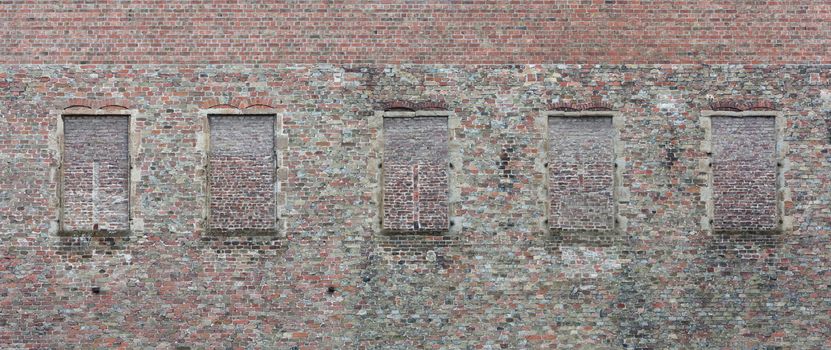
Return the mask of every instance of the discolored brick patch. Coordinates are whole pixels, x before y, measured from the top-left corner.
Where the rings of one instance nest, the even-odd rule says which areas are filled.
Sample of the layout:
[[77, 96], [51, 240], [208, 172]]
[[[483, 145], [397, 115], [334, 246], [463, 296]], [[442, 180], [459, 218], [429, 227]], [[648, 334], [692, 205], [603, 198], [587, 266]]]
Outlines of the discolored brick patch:
[[439, 231], [448, 229], [448, 136], [447, 117], [393, 117], [384, 119], [384, 140], [383, 229], [393, 231]]
[[80, 232], [92, 232], [125, 231], [129, 229], [129, 151], [128, 146], [129, 116], [63, 116], [64, 132], [62, 182], [62, 229], [63, 233]]
[[263, 233], [275, 229], [276, 213], [275, 199], [276, 163], [274, 148], [274, 116], [210, 116], [209, 193], [210, 199], [209, 228], [214, 233]]
[[777, 179], [775, 117], [732, 117], [720, 116], [712, 118], [713, 156], [714, 219], [713, 228], [720, 231], [765, 231], [777, 229], [778, 225], [776, 200], [777, 196]]
[[549, 117], [549, 191], [550, 211], [549, 228], [558, 231], [611, 231], [614, 227], [614, 158], [612, 117]]

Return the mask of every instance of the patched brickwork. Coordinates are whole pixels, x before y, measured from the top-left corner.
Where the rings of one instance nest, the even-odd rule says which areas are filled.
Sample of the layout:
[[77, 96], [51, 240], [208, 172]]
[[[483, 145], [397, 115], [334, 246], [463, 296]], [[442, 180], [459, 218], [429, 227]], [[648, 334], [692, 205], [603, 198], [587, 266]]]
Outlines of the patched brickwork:
[[109, 231], [125, 231], [129, 229], [129, 150], [128, 146], [129, 128], [129, 116], [63, 116], [64, 142], [63, 146], [62, 217], [62, 230], [67, 233], [78, 232]]
[[763, 231], [777, 229], [778, 224], [776, 198], [777, 193], [776, 134], [775, 117], [725, 117], [721, 116], [712, 118], [714, 217], [713, 229], [720, 231]]
[[[821, 65], [573, 65], [333, 65], [329, 64], [237, 65], [224, 63], [200, 65], [1, 65], [0, 70], [0, 348], [94, 349], [99, 348], [154, 349], [272, 348], [281, 349], [829, 349], [831, 302], [831, 144], [826, 133], [831, 115], [831, 69]], [[131, 111], [132, 213], [131, 234], [125, 237], [58, 236], [61, 150], [59, 118], [80, 97], [97, 111], [109, 98], [125, 100]], [[774, 235], [713, 232], [707, 225], [711, 216], [711, 128], [703, 115], [715, 100], [769, 100], [776, 108], [782, 159], [780, 193], [783, 218], [792, 220], [792, 230]], [[230, 106], [227, 113], [250, 113], [258, 108], [256, 100], [275, 109], [281, 183], [277, 193], [281, 234], [262, 236], [213, 235], [207, 232], [209, 123], [206, 108]], [[553, 106], [599, 106], [614, 110], [618, 233], [590, 242], [547, 234], [549, 176], [548, 119]], [[385, 101], [444, 101], [448, 127], [450, 230], [440, 235], [380, 234]], [[13, 16], [37, 9], [15, 4]]]
[[212, 232], [221, 233], [248, 231], [254, 232], [275, 229], [276, 213], [275, 199], [276, 163], [274, 145], [274, 116], [223, 116], [209, 116], [210, 134], [209, 175], [209, 199], [210, 203], [209, 226]]
[[383, 182], [383, 229], [393, 231], [440, 231], [448, 229], [448, 119], [444, 117], [392, 117], [383, 119], [384, 135]]
[[[0, 0], [0, 349], [564, 349], [831, 349], [831, 86], [831, 3], [827, 0], [726, 0], [714, 1], [560, 0], [485, 1], [447, 0], [227, 1], [98, 1]], [[130, 114], [129, 145], [121, 147], [124, 127], [63, 125], [62, 115], [113, 113]], [[551, 115], [601, 115], [612, 110], [614, 172], [602, 127], [549, 123]], [[75, 233], [95, 230], [93, 203], [106, 214], [97, 230], [124, 224], [129, 210], [129, 235], [61, 234], [65, 208]], [[214, 131], [207, 115], [275, 114], [273, 143], [254, 120], [223, 119]], [[129, 179], [94, 159], [123, 163], [123, 148], [129, 148]], [[64, 191], [68, 157], [85, 160], [75, 164], [73, 192]], [[718, 122], [718, 114], [747, 117], [744, 127]], [[71, 135], [84, 135], [90, 142], [76, 141], [76, 155], [63, 152]], [[761, 115], [775, 115], [775, 135], [768, 121], [752, 122]], [[425, 118], [389, 120], [393, 112]], [[280, 234], [240, 234], [244, 232], [271, 232], [274, 217]], [[777, 164], [770, 164], [774, 135]]]
[[548, 134], [549, 146], [549, 172], [550, 228], [555, 231], [610, 231], [614, 229], [614, 150], [613, 145], [614, 131], [611, 117], [550, 117]]

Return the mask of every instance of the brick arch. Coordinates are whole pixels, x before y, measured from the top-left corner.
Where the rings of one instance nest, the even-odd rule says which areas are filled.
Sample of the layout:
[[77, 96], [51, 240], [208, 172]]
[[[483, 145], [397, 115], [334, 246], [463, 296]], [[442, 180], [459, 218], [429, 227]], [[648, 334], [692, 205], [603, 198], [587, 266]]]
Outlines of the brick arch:
[[65, 110], [82, 108], [80, 109], [117, 110], [123, 110], [130, 109], [130, 105], [127, 100], [118, 98], [111, 98], [103, 100], [99, 100], [88, 98], [73, 98], [67, 101], [66, 105], [63, 109]]
[[130, 109], [127, 107], [122, 105], [114, 104], [106, 104], [108, 105], [103, 105], [98, 109], [105, 110], [123, 110]]
[[266, 108], [273, 108], [273, 106], [264, 104], [250, 104], [240, 109], [249, 109]]
[[71, 104], [62, 109], [65, 109], [63, 110], [78, 109], [93, 109], [93, 108], [87, 105]]
[[128, 100], [120, 98], [111, 98], [100, 101], [97, 108], [102, 110], [106, 109], [113, 110], [123, 110], [130, 109], [130, 104]]
[[424, 101], [426, 102], [419, 103], [419, 109], [424, 110], [446, 110], [447, 106], [445, 102], [441, 101]]
[[592, 102], [583, 103], [567, 102], [560, 102], [549, 105], [549, 110], [570, 112], [591, 111], [613, 111], [612, 105], [606, 102], [594, 101]]
[[76, 108], [80, 108], [93, 109], [94, 103], [92, 100], [84, 98], [72, 98], [67, 101], [66, 106], [62, 109], [66, 110]]
[[730, 111], [734, 112], [753, 111], [770, 111], [775, 110], [775, 105], [770, 101], [766, 100], [737, 98], [735, 99], [726, 99], [715, 101], [710, 104], [710, 109], [716, 111]]
[[276, 103], [270, 99], [264, 98], [234, 98], [224, 101], [214, 98], [201, 102], [200, 107], [204, 109], [221, 108], [230, 108], [242, 110], [244, 109], [271, 108], [275, 108]]
[[204, 107], [202, 108], [224, 108], [239, 109], [238, 107], [230, 104], [224, 103], [221, 103], [217, 104], [211, 104], [207, 105]]
[[276, 104], [275, 102], [269, 99], [265, 98], [251, 98], [242, 101], [240, 105], [240, 109], [263, 108], [275, 108]]
[[413, 102], [398, 100], [394, 101], [391, 101], [383, 103], [383, 110], [387, 111], [398, 110], [403, 110], [414, 111], [418, 109], [417, 104]]
[[395, 100], [382, 103], [382, 108], [384, 111], [403, 110], [409, 111], [424, 110], [447, 110], [447, 104], [443, 101], [431, 101], [415, 102], [400, 100]]

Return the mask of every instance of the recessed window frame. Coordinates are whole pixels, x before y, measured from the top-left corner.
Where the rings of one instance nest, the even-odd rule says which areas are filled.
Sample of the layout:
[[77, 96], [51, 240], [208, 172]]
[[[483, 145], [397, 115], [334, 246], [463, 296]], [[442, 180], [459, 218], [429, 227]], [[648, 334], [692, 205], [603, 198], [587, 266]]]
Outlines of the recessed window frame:
[[[204, 199], [202, 229], [205, 234], [211, 236], [264, 236], [280, 238], [285, 237], [286, 223], [284, 210], [286, 199], [286, 184], [288, 172], [284, 164], [284, 157], [288, 149], [288, 139], [283, 130], [283, 115], [273, 108], [251, 108], [242, 110], [235, 108], [210, 108], [202, 110], [203, 122], [203, 132], [198, 142], [202, 150], [203, 186]], [[273, 229], [250, 229], [244, 228], [231, 230], [215, 229], [210, 227], [211, 208], [210, 181], [211, 170], [210, 166], [211, 138], [211, 129], [210, 118], [215, 117], [273, 117], [273, 144], [272, 155], [274, 159], [274, 219]]]
[[[714, 235], [719, 234], [783, 234], [793, 231], [793, 217], [786, 215], [785, 203], [791, 201], [791, 194], [786, 184], [784, 175], [789, 165], [786, 155], [788, 151], [788, 144], [784, 138], [786, 122], [786, 116], [780, 111], [723, 111], [706, 110], [701, 111], [700, 124], [705, 133], [700, 149], [706, 156], [703, 163], [699, 166], [707, 175], [707, 182], [705, 187], [701, 192], [701, 199], [705, 205], [705, 214], [701, 220], [701, 229]], [[771, 230], [718, 230], [713, 227], [715, 216], [714, 178], [713, 163], [713, 138], [712, 121], [713, 117], [729, 117], [733, 118], [752, 117], [767, 117], [774, 118], [775, 145], [776, 175], [776, 218], [777, 226]]]
[[[375, 111], [369, 121], [370, 128], [374, 133], [372, 144], [373, 151], [369, 158], [368, 171], [375, 180], [373, 194], [376, 205], [376, 214], [373, 221], [374, 231], [386, 236], [405, 235], [434, 236], [457, 236], [462, 226], [461, 218], [457, 217], [460, 191], [457, 181], [460, 177], [460, 170], [462, 163], [460, 152], [460, 146], [456, 136], [460, 129], [460, 121], [455, 112], [446, 110], [392, 110], [390, 111]], [[448, 151], [448, 201], [447, 206], [448, 228], [441, 230], [407, 230], [383, 229], [384, 209], [384, 172], [383, 168], [384, 154], [384, 118], [411, 118], [415, 117], [442, 117], [447, 118], [448, 137], [447, 141]]]
[[[587, 240], [593, 237], [616, 236], [627, 230], [627, 221], [620, 214], [620, 205], [626, 202], [625, 193], [622, 187], [622, 171], [624, 167], [623, 146], [621, 139], [621, 130], [623, 126], [623, 115], [617, 111], [546, 111], [541, 113], [542, 119], [541, 125], [543, 133], [543, 148], [542, 155], [545, 163], [544, 170], [544, 204], [545, 212], [540, 223], [542, 231], [551, 236], [562, 236], [567, 235], [586, 236]], [[553, 229], [550, 223], [553, 218], [551, 203], [552, 190], [550, 183], [550, 156], [551, 149], [550, 118], [603, 118], [611, 118], [612, 136], [613, 157], [610, 161], [613, 167], [612, 182], [612, 228], [607, 230], [581, 229]]]
[[[139, 181], [140, 174], [136, 165], [136, 155], [139, 148], [140, 140], [137, 119], [142, 118], [139, 111], [131, 109], [96, 109], [81, 107], [72, 107], [56, 112], [57, 118], [55, 136], [50, 142], [50, 146], [55, 152], [57, 160], [52, 172], [52, 177], [56, 184], [57, 189], [52, 197], [52, 201], [57, 209], [57, 216], [50, 226], [50, 232], [58, 236], [69, 237], [80, 237], [84, 236], [97, 237], [125, 237], [143, 229], [143, 222], [139, 220], [134, 220], [135, 214], [134, 204], [138, 202], [136, 187]], [[127, 210], [128, 228], [123, 230], [100, 230], [92, 229], [70, 230], [65, 227], [65, 193], [66, 188], [64, 172], [66, 167], [65, 162], [65, 132], [64, 127], [65, 119], [75, 117], [97, 117], [104, 118], [109, 117], [128, 118], [127, 152], [128, 163], [127, 190]]]

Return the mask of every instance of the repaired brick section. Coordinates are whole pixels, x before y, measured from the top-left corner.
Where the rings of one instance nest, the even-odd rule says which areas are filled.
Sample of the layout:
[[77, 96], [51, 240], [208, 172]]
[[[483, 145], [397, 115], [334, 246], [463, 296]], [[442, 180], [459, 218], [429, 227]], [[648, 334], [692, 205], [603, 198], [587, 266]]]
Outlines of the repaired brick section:
[[713, 228], [717, 231], [774, 231], [778, 226], [776, 198], [777, 198], [777, 179], [775, 117], [729, 117], [712, 117], [714, 219]]
[[590, 231], [606, 232], [614, 230], [614, 150], [613, 143], [614, 131], [611, 117], [549, 117], [549, 189], [550, 211], [549, 227], [553, 231]]
[[448, 121], [447, 117], [388, 117], [384, 119], [384, 140], [383, 229], [389, 231], [436, 232], [448, 229]]
[[129, 116], [63, 116], [64, 129], [62, 207], [62, 229], [63, 233], [80, 232], [96, 232], [125, 231], [129, 229], [129, 150], [128, 146], [129, 130]]
[[276, 225], [274, 136], [274, 116], [224, 116], [210, 116], [209, 191], [210, 200], [209, 227], [212, 233], [226, 233], [247, 231], [260, 232], [275, 229]]

